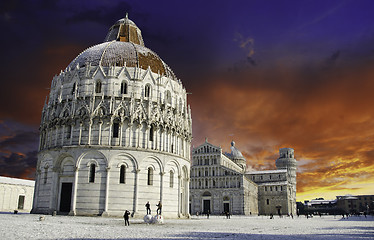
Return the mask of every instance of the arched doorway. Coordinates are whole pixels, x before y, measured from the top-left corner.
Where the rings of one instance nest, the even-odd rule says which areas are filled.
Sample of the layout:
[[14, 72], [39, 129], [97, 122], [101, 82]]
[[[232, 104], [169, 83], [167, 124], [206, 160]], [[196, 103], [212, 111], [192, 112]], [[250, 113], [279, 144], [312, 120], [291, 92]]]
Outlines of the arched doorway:
[[230, 198], [228, 196], [224, 196], [223, 199], [223, 212], [228, 213], [230, 212]]
[[202, 198], [203, 214], [207, 214], [208, 212], [211, 213], [211, 196], [212, 196], [210, 192], [207, 191], [203, 193]]

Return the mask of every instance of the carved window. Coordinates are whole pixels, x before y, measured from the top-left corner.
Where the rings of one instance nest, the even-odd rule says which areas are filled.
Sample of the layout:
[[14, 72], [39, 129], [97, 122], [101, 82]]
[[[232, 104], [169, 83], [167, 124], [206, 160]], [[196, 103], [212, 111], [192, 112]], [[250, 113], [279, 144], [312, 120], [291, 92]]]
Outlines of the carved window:
[[149, 135], [149, 141], [153, 141], [154, 139], [154, 129], [153, 125], [151, 125], [150, 129], [149, 132], [150, 130]]
[[120, 178], [119, 182], [121, 183], [125, 183], [126, 175], [126, 166], [124, 165], [123, 164], [120, 168]]
[[148, 172], [147, 185], [153, 185], [153, 170], [150, 166], [148, 169]]
[[165, 99], [167, 104], [171, 104], [172, 102], [171, 94], [170, 91], [166, 91], [166, 97], [165, 95], [166, 99]]
[[120, 90], [121, 94], [127, 94], [127, 84], [124, 80], [121, 84], [121, 89]]
[[118, 122], [114, 122], [113, 125], [113, 138], [118, 138], [119, 136], [119, 123]]
[[144, 96], [147, 98], [149, 98], [150, 97], [151, 87], [148, 83], [145, 87], [145, 92]]
[[101, 93], [102, 89], [102, 85], [101, 81], [97, 81], [95, 87], [95, 93]]
[[89, 178], [89, 182], [92, 183], [94, 183], [95, 179], [95, 175], [96, 165], [92, 163], [93, 164], [90, 164]]
[[76, 83], [73, 84], [71, 95], [72, 94], [76, 93], [75, 92], [76, 87]]
[[44, 184], [48, 183], [47, 182], [48, 174], [48, 169], [47, 166], [44, 170]]
[[66, 138], [69, 139], [70, 139], [71, 135], [71, 131], [72, 127], [71, 125], [68, 125]]
[[174, 173], [171, 169], [170, 172], [170, 181], [169, 183], [170, 185], [169, 184], [170, 188], [173, 188], [174, 182]]

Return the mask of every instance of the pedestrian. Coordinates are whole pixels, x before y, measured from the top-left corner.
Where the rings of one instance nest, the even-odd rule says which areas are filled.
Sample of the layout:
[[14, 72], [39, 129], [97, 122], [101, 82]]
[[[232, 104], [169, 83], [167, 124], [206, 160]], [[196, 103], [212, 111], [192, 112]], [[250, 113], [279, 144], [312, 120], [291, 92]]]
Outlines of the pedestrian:
[[270, 219], [274, 219], [272, 212], [270, 215]]
[[125, 227], [126, 225], [129, 226], [129, 218], [130, 212], [127, 210], [126, 209], [124, 213]]
[[151, 210], [149, 201], [145, 204], [147, 215], [151, 214]]
[[157, 214], [161, 215], [162, 208], [162, 204], [160, 200], [159, 202], [156, 206], [158, 207], [157, 210], [156, 209]]
[[210, 212], [211, 211], [207, 210], [207, 219], [209, 219], [209, 216]]

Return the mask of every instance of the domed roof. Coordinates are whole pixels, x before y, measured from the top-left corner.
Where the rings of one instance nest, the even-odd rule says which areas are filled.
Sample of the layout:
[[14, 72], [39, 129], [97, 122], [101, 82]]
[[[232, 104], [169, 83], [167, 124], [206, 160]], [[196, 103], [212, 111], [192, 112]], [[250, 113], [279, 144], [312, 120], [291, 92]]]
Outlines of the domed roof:
[[244, 159], [244, 157], [240, 151], [235, 147], [235, 143], [233, 140], [231, 143], [231, 155], [233, 159]]
[[126, 16], [126, 18], [120, 19], [110, 28], [104, 43], [98, 44], [87, 49], [78, 55], [67, 67], [73, 70], [77, 65], [81, 68], [88, 65], [95, 66], [101, 66], [105, 67], [116, 66], [138, 67], [146, 70], [150, 66], [151, 71], [163, 75], [172, 79], [177, 80], [177, 78], [169, 66], [154, 52], [144, 46], [144, 43], [142, 38], [140, 29]]

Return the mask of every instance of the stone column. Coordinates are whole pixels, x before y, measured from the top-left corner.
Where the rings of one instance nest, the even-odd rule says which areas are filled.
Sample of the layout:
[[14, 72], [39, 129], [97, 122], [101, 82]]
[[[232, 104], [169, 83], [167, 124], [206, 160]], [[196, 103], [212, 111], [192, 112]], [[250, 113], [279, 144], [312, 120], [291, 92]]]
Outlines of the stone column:
[[107, 172], [106, 179], [106, 183], [105, 196], [105, 200], [104, 213], [103, 211], [102, 216], [109, 216], [108, 209], [109, 196], [110, 176], [110, 167], [106, 167], [106, 174]]
[[58, 146], [57, 145], [58, 134], [59, 126], [56, 126], [55, 129], [55, 140], [54, 138], [55, 142], [54, 140], [54, 146]]
[[88, 141], [88, 145], [91, 145], [91, 133], [92, 125], [93, 123], [91, 119], [90, 118], [89, 126]]
[[135, 177], [134, 190], [133, 211], [134, 216], [137, 212], [138, 196], [138, 191], [139, 179], [139, 175], [140, 169], [136, 169], [135, 172]]
[[140, 137], [141, 133], [142, 124], [138, 124], [136, 130], [136, 134], [137, 132], [136, 137], [136, 147], [139, 148], [140, 141]]
[[74, 179], [72, 193], [72, 200], [71, 209], [69, 213], [70, 216], [75, 216], [76, 214], [76, 201], [77, 195], [78, 177], [79, 169], [78, 167], [74, 167]]
[[[83, 123], [80, 123], [79, 136], [78, 145], [81, 145], [82, 129], [82, 127]], [[72, 142], [72, 139], [71, 140]]]
[[147, 125], [145, 134], [145, 148], [148, 149], [149, 149], [149, 141], [150, 143], [149, 139], [151, 126], [149, 125]]
[[132, 123], [129, 122], [128, 127], [129, 131], [129, 135], [127, 136], [129, 136], [127, 146], [129, 147], [133, 146], [131, 144], [132, 142], [131, 137], [132, 127]]
[[154, 148], [155, 150], [159, 150], [159, 145], [158, 147], [159, 139], [159, 130], [160, 130], [159, 126], [156, 126], [155, 129], [155, 137], [154, 142], [155, 140], [154, 144]]
[[[109, 124], [109, 133], [108, 140], [108, 144], [109, 146], [113, 145], [111, 144], [112, 140], [111, 142], [112, 138], [112, 134], [113, 122], [112, 119]], [[100, 130], [100, 138], [101, 136], [101, 127], [102, 123], [101, 121]], [[100, 144], [101, 146], [101, 143]]]
[[73, 137], [74, 130], [75, 126], [75, 123], [73, 123], [71, 124], [70, 133], [70, 145], [72, 145]]
[[178, 175], [178, 217], [180, 217], [182, 212], [181, 209], [182, 204], [181, 201], [182, 201], [181, 196], [181, 182], [182, 176], [180, 175]]
[[65, 132], [65, 123], [62, 128], [62, 132], [61, 137], [62, 135], [61, 140], [62, 138], [61, 142], [61, 145], [64, 146]]
[[121, 123], [119, 125], [120, 130], [119, 133], [119, 137], [120, 137], [119, 141], [119, 145], [122, 147], [123, 138], [122, 140], [123, 136], [123, 124], [124, 126], [123, 121], [121, 121]]
[[160, 172], [160, 200], [162, 204], [163, 200], [163, 184], [164, 186], [163, 181], [163, 177], [165, 174], [165, 172]]
[[185, 186], [184, 187], [184, 193], [185, 191], [184, 196], [185, 200], [184, 203], [185, 201], [184, 209], [184, 213], [187, 217], [189, 214], [188, 210], [189, 208], [189, 184], [190, 178], [186, 178], [184, 182]]
[[34, 189], [33, 206], [31, 212], [31, 213], [35, 213], [36, 212], [38, 207], [39, 193], [39, 187], [41, 179], [40, 176], [41, 178], [41, 172], [42, 171], [38, 170], [36, 172], [35, 186]]
[[98, 139], [98, 145], [101, 145], [101, 138], [102, 130], [101, 132], [103, 122], [101, 120], [97, 123], [99, 124]]
[[52, 184], [51, 182], [50, 203], [50, 213], [51, 213], [56, 210], [57, 210], [58, 201], [57, 200], [58, 196], [59, 182], [59, 174], [60, 168], [56, 167], [53, 167], [52, 170], [51, 178]]

